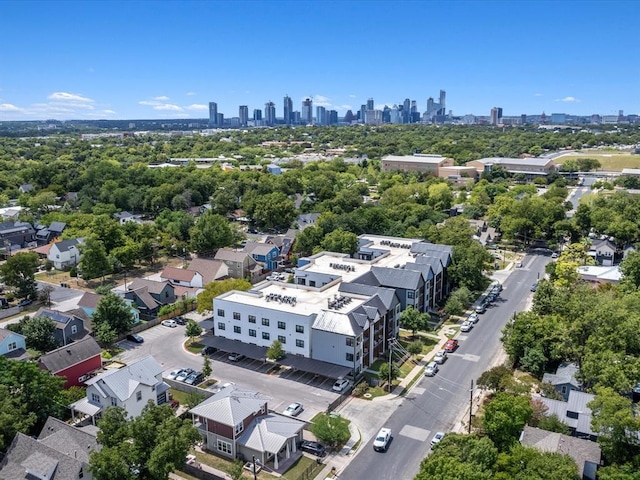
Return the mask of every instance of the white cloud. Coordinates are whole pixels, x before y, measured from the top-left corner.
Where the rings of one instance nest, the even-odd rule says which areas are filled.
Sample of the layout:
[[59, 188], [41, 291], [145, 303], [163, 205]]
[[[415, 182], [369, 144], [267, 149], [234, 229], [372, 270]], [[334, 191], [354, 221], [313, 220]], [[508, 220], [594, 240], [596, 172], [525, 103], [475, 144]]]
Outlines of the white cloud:
[[189, 110], [208, 110], [208, 106], [203, 104], [193, 104], [186, 107]]
[[180, 111], [184, 110], [180, 106], [172, 104], [161, 104], [153, 107], [155, 110], [174, 111]]
[[109, 115], [116, 114], [116, 112], [112, 110], [106, 109], [107, 110], [102, 110], [102, 113], [105, 114]]
[[19, 112], [23, 111], [23, 109], [12, 104], [4, 103], [0, 105], [0, 111], [4, 111]]
[[57, 101], [70, 102], [85, 102], [89, 103], [93, 102], [93, 100], [78, 94], [74, 94], [66, 92], [55, 92], [48, 96], [49, 100]]
[[186, 96], [195, 96], [198, 94], [195, 92], [188, 92], [187, 91]]
[[158, 97], [153, 97], [153, 100], [157, 101], [164, 102], [168, 101], [170, 98], [166, 96], [156, 96]]
[[151, 106], [156, 106], [161, 104], [160, 102], [153, 100], [143, 100], [138, 102], [140, 105]]
[[340, 110], [351, 110], [353, 108], [352, 106], [347, 104], [342, 104], [344, 105], [339, 105], [336, 107]]
[[354, 99], [355, 97], [356, 99], [356, 95], [354, 94], [350, 94], [349, 97], [350, 98]]
[[541, 97], [544, 95], [541, 93], [536, 93], [535, 92], [534, 97]]
[[568, 96], [561, 99], [557, 99], [556, 101], [559, 101], [567, 103], [578, 103], [580, 100], [572, 96]]

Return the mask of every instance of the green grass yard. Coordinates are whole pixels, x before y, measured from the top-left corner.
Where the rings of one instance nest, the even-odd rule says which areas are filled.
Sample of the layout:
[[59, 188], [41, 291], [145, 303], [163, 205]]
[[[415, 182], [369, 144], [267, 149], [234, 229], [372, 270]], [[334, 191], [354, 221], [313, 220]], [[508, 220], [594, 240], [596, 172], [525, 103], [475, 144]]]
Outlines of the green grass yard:
[[577, 153], [570, 153], [554, 159], [557, 164], [561, 164], [570, 159], [585, 158], [593, 159], [600, 162], [602, 170], [620, 171], [624, 168], [640, 168], [640, 155], [621, 152], [614, 150], [609, 151], [597, 150], [587, 150]]

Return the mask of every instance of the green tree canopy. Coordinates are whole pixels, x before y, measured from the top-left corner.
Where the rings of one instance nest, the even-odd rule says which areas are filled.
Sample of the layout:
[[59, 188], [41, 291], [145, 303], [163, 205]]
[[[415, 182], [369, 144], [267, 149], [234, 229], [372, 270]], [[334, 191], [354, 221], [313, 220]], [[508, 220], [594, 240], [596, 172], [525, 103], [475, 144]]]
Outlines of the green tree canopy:
[[5, 284], [16, 289], [16, 295], [21, 298], [32, 297], [36, 294], [36, 288], [35, 275], [38, 265], [38, 255], [34, 252], [24, 253], [26, 252], [20, 252], [7, 259], [4, 263], [0, 265], [0, 276]]
[[107, 256], [107, 251], [102, 241], [93, 236], [85, 237], [84, 243], [79, 246], [82, 256], [79, 265], [82, 272], [83, 279], [90, 280], [108, 274], [112, 271], [112, 266]]
[[226, 279], [224, 280], [212, 282], [206, 285], [204, 290], [197, 297], [197, 309], [199, 313], [201, 313], [206, 310], [213, 310], [213, 301], [215, 297], [232, 290], [247, 291], [252, 287], [252, 284], [246, 280], [242, 279]]
[[493, 399], [485, 406], [482, 421], [482, 426], [483, 430], [494, 443], [499, 450], [504, 452], [517, 442], [520, 434], [530, 417], [532, 412], [528, 396], [521, 395], [517, 396], [502, 392], [497, 392]]
[[97, 305], [96, 310], [93, 315], [93, 321], [97, 328], [106, 325], [117, 334], [124, 334], [131, 330], [134, 324], [134, 317], [130, 307], [125, 300], [113, 292], [109, 292], [100, 299]]
[[56, 331], [56, 326], [54, 321], [48, 317], [44, 316], [36, 316], [25, 321], [22, 328], [22, 332], [26, 339], [27, 347], [44, 353], [53, 350], [58, 346], [53, 333]]
[[311, 426], [311, 431], [318, 440], [331, 447], [335, 447], [344, 444], [350, 438], [349, 425], [349, 421], [339, 416], [325, 414], [314, 416], [314, 421]]
[[197, 221], [194, 226], [190, 229], [191, 247], [196, 253], [204, 255], [213, 255], [217, 249], [232, 245], [236, 239], [232, 228], [228, 221], [220, 215], [216, 214], [208, 209]]

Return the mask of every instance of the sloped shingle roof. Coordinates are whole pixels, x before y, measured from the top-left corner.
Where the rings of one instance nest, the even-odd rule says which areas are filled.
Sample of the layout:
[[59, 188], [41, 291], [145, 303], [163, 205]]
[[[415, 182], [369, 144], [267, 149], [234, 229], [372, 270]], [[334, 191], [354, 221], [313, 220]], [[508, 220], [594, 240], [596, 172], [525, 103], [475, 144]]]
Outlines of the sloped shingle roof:
[[88, 336], [87, 337], [52, 351], [40, 357], [39, 362], [45, 369], [53, 373], [59, 372], [65, 369], [101, 354], [101, 348], [92, 337]]

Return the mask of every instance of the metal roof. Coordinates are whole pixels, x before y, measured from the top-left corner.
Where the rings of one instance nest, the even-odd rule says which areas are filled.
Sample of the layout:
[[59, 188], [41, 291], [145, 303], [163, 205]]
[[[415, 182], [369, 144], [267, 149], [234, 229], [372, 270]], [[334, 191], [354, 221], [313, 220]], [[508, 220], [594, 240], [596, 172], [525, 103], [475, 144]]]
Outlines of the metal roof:
[[130, 398], [140, 384], [148, 386], [154, 386], [162, 382], [158, 380], [157, 376], [162, 374], [163, 368], [153, 357], [147, 356], [138, 361], [117, 370], [110, 370], [99, 375], [87, 381], [86, 384], [100, 386], [103, 391], [105, 387], [113, 394], [108, 396], [115, 396], [123, 402]]
[[297, 436], [300, 431], [304, 428], [305, 423], [299, 420], [279, 414], [271, 413], [253, 420], [243, 433], [237, 440], [238, 443], [250, 449], [261, 452], [268, 452], [276, 455], [285, 445], [288, 440]]
[[257, 392], [239, 389], [231, 384], [190, 410], [191, 414], [206, 418], [222, 424], [234, 427], [249, 417], [258, 413], [266, 406], [268, 398]]

